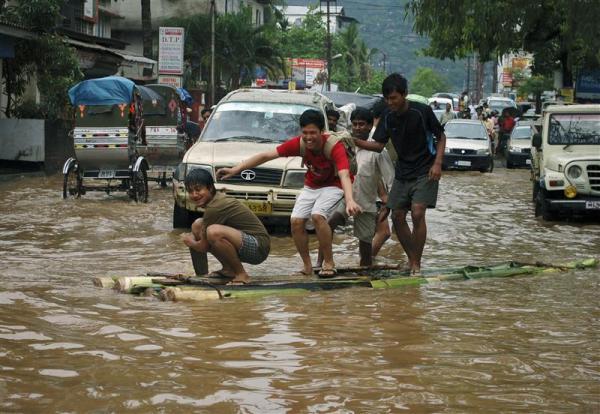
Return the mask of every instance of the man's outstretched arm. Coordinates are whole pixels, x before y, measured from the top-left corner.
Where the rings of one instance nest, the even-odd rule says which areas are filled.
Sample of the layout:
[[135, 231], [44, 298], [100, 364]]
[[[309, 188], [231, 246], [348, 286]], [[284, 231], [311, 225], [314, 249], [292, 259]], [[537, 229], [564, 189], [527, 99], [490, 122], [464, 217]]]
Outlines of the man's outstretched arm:
[[230, 167], [222, 168], [216, 171], [217, 178], [222, 179], [226, 179], [234, 176], [244, 170], [252, 168], [279, 157], [277, 150], [273, 150], [271, 151], [266, 151], [255, 155], [248, 159], [241, 162], [234, 167]]

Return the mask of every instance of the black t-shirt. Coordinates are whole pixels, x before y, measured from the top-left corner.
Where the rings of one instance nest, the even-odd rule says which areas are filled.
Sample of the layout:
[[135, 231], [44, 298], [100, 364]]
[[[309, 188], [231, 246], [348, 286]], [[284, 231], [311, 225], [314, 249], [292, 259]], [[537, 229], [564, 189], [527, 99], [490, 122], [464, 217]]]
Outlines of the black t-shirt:
[[436, 157], [429, 150], [425, 128], [439, 139], [443, 131], [442, 127], [432, 109], [427, 105], [418, 102], [408, 101], [408, 110], [401, 115], [386, 108], [373, 136], [375, 141], [385, 144], [391, 139], [398, 156], [395, 171], [395, 177], [399, 180], [407, 180], [414, 179], [427, 174]]

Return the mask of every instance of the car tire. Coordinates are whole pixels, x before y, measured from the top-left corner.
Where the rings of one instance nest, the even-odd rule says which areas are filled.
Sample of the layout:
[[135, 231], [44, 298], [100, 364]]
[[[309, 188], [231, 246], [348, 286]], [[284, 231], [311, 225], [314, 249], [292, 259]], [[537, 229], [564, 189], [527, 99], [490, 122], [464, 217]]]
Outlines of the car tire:
[[548, 209], [546, 201], [546, 197], [545, 190], [540, 189], [537, 194], [535, 208], [535, 217], [541, 216], [544, 221], [553, 221], [555, 218], [555, 214]]
[[179, 206], [174, 202], [173, 214], [172, 219], [173, 224], [173, 228], [191, 228], [192, 220], [190, 216], [190, 212], [186, 209]]
[[532, 187], [532, 201], [535, 202], [536, 202], [540, 189], [540, 185], [538, 181], [534, 181]]

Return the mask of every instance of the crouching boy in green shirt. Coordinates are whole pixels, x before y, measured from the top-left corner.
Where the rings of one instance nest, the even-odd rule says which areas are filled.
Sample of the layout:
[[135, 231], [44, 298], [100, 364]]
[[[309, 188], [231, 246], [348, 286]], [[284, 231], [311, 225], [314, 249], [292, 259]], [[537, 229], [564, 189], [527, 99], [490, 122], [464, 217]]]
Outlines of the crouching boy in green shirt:
[[229, 284], [246, 284], [251, 279], [241, 263], [258, 264], [266, 260], [270, 250], [270, 238], [263, 224], [249, 208], [236, 199], [228, 198], [222, 193], [217, 193], [212, 175], [208, 171], [201, 169], [195, 169], [188, 173], [185, 179], [185, 186], [190, 195], [191, 200], [200, 207], [205, 209], [203, 218], [195, 220], [192, 226], [192, 233], [183, 236], [183, 242], [190, 248], [201, 253], [211, 253], [222, 264], [222, 269], [209, 274], [209, 277], [218, 278], [229, 280]]

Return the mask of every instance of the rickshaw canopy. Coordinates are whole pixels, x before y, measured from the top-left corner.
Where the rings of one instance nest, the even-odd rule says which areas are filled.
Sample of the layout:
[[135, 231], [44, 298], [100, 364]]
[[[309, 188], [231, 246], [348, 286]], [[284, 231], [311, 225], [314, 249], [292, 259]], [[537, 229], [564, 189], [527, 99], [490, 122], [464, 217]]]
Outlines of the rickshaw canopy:
[[77, 84], [69, 89], [69, 97], [72, 105], [104, 105], [127, 104], [131, 103], [134, 89], [136, 86], [133, 81], [123, 77], [115, 76], [111, 76], [102, 78], [85, 80]]
[[178, 88], [176, 89], [179, 94], [180, 98], [186, 105], [191, 106], [193, 103], [193, 99], [189, 92], [186, 89], [182, 88]]
[[138, 85], [137, 88], [143, 101], [163, 101], [163, 97], [160, 94], [153, 90], [147, 87]]

